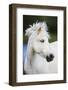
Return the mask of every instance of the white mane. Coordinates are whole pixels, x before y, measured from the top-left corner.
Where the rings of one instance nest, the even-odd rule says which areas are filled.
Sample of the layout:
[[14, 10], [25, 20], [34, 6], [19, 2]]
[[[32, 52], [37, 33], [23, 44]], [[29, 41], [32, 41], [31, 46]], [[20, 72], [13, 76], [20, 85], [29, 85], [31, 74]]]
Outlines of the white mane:
[[33, 25], [29, 25], [30, 27], [26, 29], [26, 34], [25, 35], [29, 37], [32, 33], [36, 31], [40, 28], [42, 28], [42, 30], [46, 30], [47, 33], [48, 29], [46, 22], [35, 22], [37, 23], [33, 23]]

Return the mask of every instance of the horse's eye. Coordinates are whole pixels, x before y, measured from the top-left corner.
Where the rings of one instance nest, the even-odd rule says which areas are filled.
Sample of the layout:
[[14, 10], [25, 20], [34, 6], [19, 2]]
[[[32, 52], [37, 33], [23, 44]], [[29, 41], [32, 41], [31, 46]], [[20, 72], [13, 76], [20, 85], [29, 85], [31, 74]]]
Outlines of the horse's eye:
[[45, 43], [44, 42], [43, 38], [42, 40], [40, 40], [41, 43]]

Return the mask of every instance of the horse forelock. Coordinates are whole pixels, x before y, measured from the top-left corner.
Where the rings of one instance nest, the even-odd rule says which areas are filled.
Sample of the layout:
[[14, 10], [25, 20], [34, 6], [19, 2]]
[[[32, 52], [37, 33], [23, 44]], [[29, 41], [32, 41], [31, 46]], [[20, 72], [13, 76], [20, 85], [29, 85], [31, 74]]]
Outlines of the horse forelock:
[[31, 26], [24, 31], [26, 32], [25, 35], [29, 37], [33, 32], [37, 32], [38, 29], [41, 28], [41, 30], [45, 30], [47, 33], [48, 29], [46, 22], [35, 22], [37, 23], [33, 23], [33, 25], [28, 25]]

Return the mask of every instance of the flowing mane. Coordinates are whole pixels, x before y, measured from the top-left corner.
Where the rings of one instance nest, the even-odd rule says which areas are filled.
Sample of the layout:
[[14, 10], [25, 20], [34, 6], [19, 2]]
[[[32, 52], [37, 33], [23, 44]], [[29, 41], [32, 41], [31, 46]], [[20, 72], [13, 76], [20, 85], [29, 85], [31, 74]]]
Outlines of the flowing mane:
[[40, 23], [37, 22], [35, 23], [32, 24], [34, 25], [29, 25], [29, 29], [28, 27], [25, 31], [26, 32], [25, 35], [29, 37], [32, 33], [36, 31], [40, 28], [42, 28], [42, 30], [46, 30], [44, 31], [48, 32], [48, 28], [46, 22], [38, 22]]

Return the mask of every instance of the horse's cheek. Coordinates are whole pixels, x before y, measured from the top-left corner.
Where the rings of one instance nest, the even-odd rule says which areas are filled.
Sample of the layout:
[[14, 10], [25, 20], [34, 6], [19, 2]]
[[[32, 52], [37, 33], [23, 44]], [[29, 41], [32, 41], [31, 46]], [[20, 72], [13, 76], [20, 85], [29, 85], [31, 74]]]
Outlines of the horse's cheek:
[[35, 52], [38, 52], [38, 46], [36, 42], [33, 43], [33, 48]]

